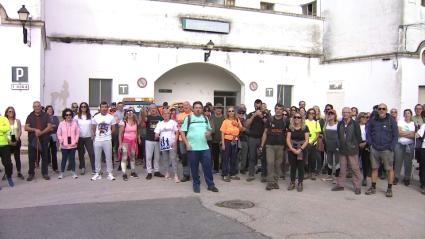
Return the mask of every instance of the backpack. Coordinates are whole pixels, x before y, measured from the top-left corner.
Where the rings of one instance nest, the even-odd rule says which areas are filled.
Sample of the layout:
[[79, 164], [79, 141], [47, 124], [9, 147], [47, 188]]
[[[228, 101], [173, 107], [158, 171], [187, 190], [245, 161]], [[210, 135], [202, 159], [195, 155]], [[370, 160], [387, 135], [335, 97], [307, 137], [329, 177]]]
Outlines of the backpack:
[[[186, 116], [188, 117], [187, 130], [185, 133], [186, 137], [188, 133], [190, 128], [190, 124], [192, 123], [191, 120], [191, 115]], [[204, 119], [204, 123], [208, 125], [208, 120], [206, 116], [204, 115], [203, 114]], [[195, 123], [203, 123], [201, 122], [192, 122]]]

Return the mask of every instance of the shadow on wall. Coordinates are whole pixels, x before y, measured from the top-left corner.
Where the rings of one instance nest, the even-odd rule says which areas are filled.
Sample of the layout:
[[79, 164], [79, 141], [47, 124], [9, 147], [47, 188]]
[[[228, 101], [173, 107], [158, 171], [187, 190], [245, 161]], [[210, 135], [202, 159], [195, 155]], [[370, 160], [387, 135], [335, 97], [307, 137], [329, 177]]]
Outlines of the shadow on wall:
[[62, 87], [61, 91], [56, 92], [52, 92], [50, 93], [51, 99], [51, 104], [55, 110], [55, 114], [57, 115], [60, 111], [67, 107], [67, 100], [69, 97], [69, 83], [66, 81], [64, 81]]

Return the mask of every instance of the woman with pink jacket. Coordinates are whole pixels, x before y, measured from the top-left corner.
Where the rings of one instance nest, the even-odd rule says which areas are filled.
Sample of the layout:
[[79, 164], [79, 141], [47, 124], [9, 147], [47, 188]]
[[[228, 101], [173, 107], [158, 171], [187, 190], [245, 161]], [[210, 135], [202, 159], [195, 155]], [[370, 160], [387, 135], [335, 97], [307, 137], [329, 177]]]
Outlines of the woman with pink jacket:
[[61, 173], [57, 178], [62, 179], [64, 174], [67, 160], [69, 159], [72, 171], [72, 176], [75, 180], [78, 177], [75, 171], [75, 154], [77, 147], [79, 136], [79, 128], [77, 122], [73, 120], [73, 112], [71, 109], [67, 108], [63, 110], [62, 115], [63, 121], [60, 122], [58, 127], [57, 134], [58, 139], [61, 149], [62, 154], [61, 169]]

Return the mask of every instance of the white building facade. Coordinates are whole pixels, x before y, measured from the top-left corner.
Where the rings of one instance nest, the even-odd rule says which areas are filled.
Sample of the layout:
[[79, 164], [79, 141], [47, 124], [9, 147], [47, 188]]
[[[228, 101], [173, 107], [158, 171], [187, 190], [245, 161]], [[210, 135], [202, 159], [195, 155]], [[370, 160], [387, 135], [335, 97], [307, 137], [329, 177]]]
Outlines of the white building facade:
[[[108, 0], [76, 1], [59, 0], [21, 1], [31, 13], [34, 25], [31, 29], [31, 48], [22, 43], [22, 27], [16, 19], [20, 4], [11, 0], [1, 1], [0, 48], [6, 55], [0, 59], [0, 76], [3, 82], [8, 82], [0, 90], [5, 99], [20, 99], [12, 102], [2, 100], [0, 110], [11, 104], [26, 114], [31, 110], [31, 102], [39, 98], [45, 105], [52, 104], [58, 113], [73, 102], [85, 101], [95, 107], [101, 100], [118, 101], [130, 97], [139, 98], [144, 97], [153, 98], [156, 103], [189, 101], [220, 102], [226, 105], [237, 105], [243, 103], [251, 108], [255, 99], [260, 98], [271, 107], [278, 101], [287, 105], [297, 105], [299, 100], [305, 100], [308, 107], [332, 103], [339, 109], [344, 106], [356, 106], [363, 111], [369, 111], [373, 105], [384, 101], [391, 108], [412, 108], [418, 102], [425, 103], [425, 65], [422, 58], [425, 47], [425, 8], [422, 0], [375, 0], [267, 1], [246, 0], [224, 1], [156, 1], [136, 0], [120, 1]], [[28, 90], [11, 90], [11, 73], [14, 66], [28, 66]], [[206, 62], [206, 45], [210, 40], [215, 43]]]

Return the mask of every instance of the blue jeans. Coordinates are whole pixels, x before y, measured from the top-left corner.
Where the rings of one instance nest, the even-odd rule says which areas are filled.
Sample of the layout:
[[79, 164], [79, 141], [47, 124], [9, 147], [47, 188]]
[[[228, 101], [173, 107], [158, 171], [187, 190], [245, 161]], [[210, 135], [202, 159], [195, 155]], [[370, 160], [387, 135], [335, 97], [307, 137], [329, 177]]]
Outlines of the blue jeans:
[[61, 149], [62, 155], [61, 167], [61, 171], [62, 173], [65, 172], [66, 163], [68, 159], [71, 167], [72, 172], [75, 172], [75, 156], [76, 148], [71, 148], [73, 149]]
[[238, 151], [237, 145], [237, 141], [234, 142], [236, 142], [233, 146], [231, 140], [224, 140], [225, 145], [225, 149], [224, 154], [222, 160], [222, 176], [233, 176], [237, 174], [237, 166], [236, 168], [237, 160], [237, 149]]
[[199, 173], [199, 163], [201, 163], [204, 175], [205, 180], [208, 187], [209, 188], [215, 186], [214, 182], [213, 181], [212, 166], [211, 157], [211, 153], [209, 149], [205, 150], [195, 151], [188, 151], [188, 157], [190, 165], [192, 177], [193, 179], [193, 187], [195, 188], [199, 188], [200, 184]]

